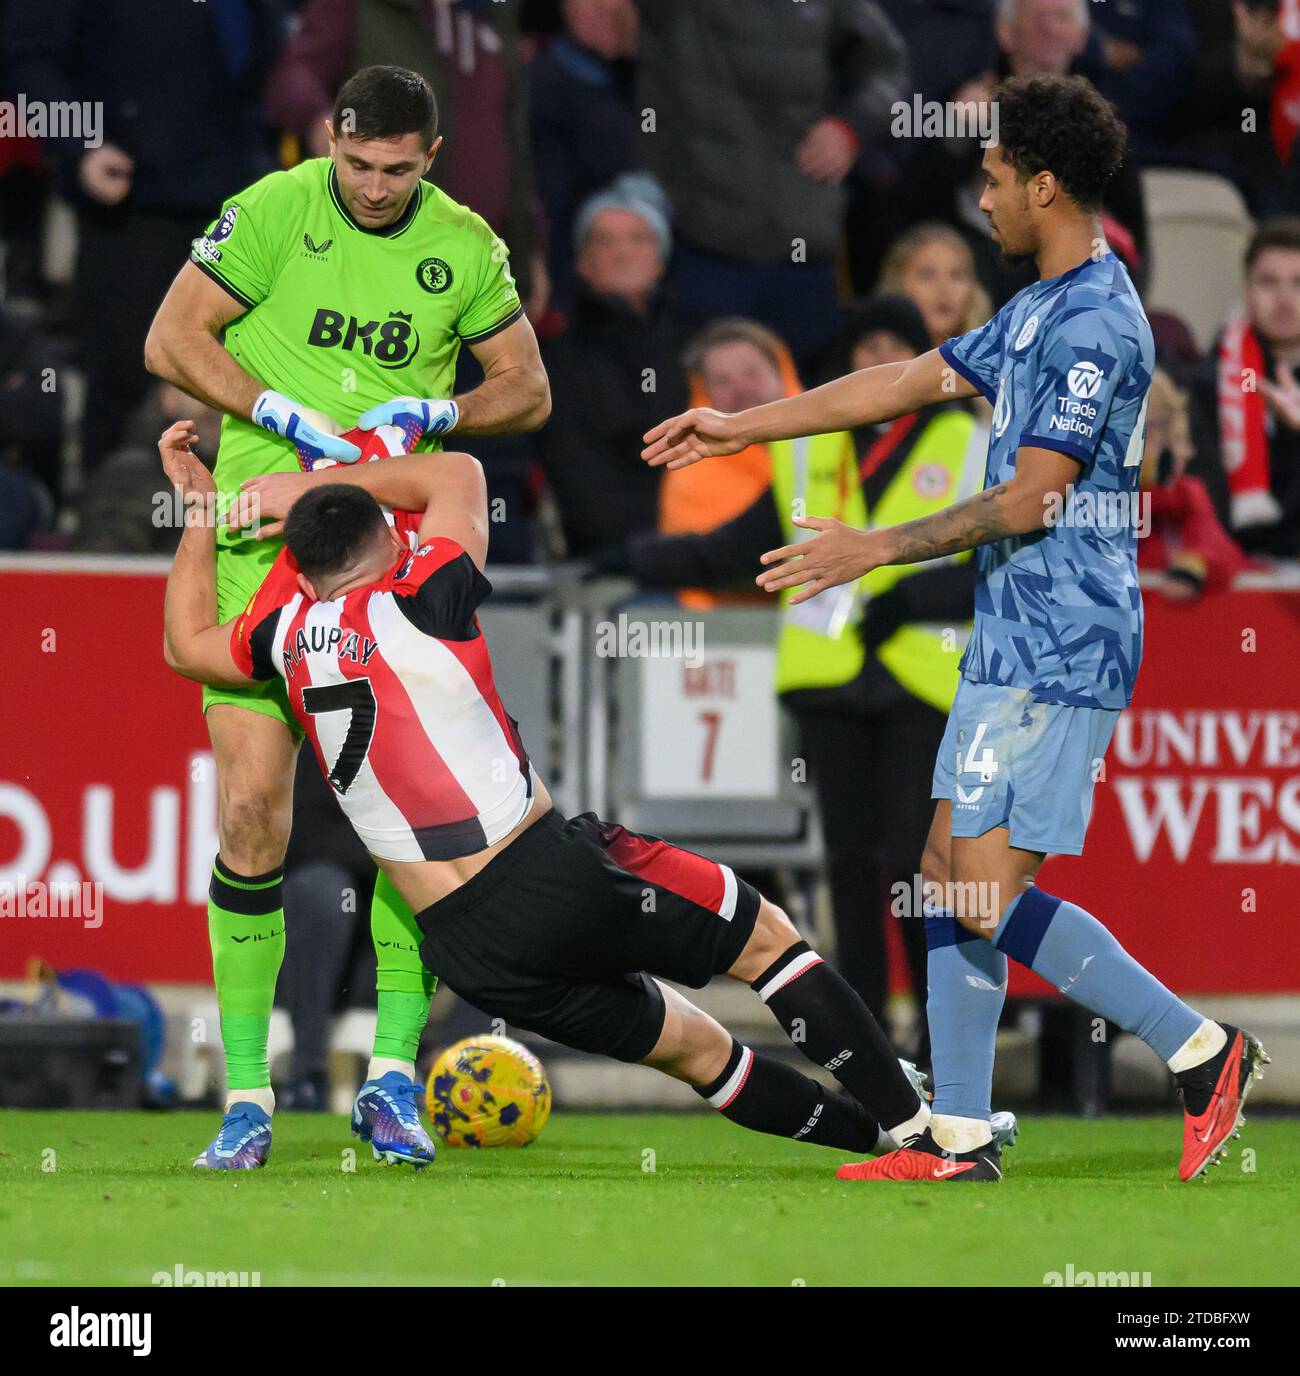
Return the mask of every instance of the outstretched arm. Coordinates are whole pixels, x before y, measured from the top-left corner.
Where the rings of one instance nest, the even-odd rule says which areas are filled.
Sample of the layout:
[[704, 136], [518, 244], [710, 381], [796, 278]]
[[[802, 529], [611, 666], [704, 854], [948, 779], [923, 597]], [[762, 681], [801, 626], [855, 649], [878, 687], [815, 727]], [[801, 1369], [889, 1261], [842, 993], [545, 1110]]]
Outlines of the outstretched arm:
[[643, 457], [650, 465], [679, 469], [706, 457], [738, 452], [753, 443], [839, 431], [894, 418], [946, 398], [975, 396], [977, 388], [947, 363], [936, 348], [914, 359], [856, 371], [806, 392], [730, 415], [707, 408], [695, 408], [660, 423], [644, 435]]
[[196, 434], [193, 421], [178, 421], [160, 437], [159, 449], [166, 475], [180, 490], [186, 509], [186, 519], [167, 585], [164, 604], [164, 658], [169, 667], [183, 676], [209, 685], [244, 686], [253, 681], [237, 669], [230, 652], [230, 625], [217, 625], [215, 563], [215, 521], [210, 505], [216, 489], [210, 474], [189, 448]]
[[1018, 451], [1015, 477], [931, 515], [895, 526], [863, 531], [834, 520], [815, 518], [796, 519], [795, 524], [820, 532], [814, 538], [767, 552], [760, 562], [772, 566], [756, 578], [759, 586], [770, 592], [807, 584], [790, 602], [800, 603], [833, 586], [853, 581], [880, 565], [916, 563], [938, 558], [1012, 536], [1029, 534], [1045, 528], [1081, 469], [1078, 461], [1054, 450], [1026, 446]]

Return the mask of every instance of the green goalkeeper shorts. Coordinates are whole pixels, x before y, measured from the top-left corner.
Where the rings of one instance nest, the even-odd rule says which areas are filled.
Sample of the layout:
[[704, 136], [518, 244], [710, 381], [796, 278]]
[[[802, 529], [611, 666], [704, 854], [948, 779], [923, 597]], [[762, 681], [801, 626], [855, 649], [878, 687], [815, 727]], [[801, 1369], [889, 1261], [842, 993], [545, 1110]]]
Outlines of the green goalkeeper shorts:
[[[282, 546], [276, 539], [258, 542], [248, 537], [231, 537], [225, 529], [218, 531], [217, 550], [217, 611], [219, 624], [224, 624], [240, 614], [260, 586]], [[216, 704], [228, 704], [282, 720], [297, 740], [304, 734], [289, 705], [283, 679], [278, 676], [273, 679], [252, 683], [242, 688], [204, 686], [201, 705], [204, 712]]]

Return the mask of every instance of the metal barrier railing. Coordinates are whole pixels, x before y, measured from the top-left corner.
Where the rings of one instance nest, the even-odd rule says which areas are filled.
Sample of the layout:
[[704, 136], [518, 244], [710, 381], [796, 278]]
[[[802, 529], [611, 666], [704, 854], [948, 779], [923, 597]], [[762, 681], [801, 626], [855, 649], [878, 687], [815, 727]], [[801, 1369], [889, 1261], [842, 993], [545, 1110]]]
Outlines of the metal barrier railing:
[[489, 569], [495, 596], [481, 611], [500, 690], [558, 804], [567, 812], [592, 810], [632, 827], [695, 845], [730, 864], [804, 868], [819, 866], [824, 851], [810, 791], [801, 785], [789, 724], [778, 708], [773, 689], [778, 613], [772, 608], [743, 606], [695, 612], [670, 599], [643, 597], [626, 579], [583, 580], [581, 567], [562, 565], [545, 570]]

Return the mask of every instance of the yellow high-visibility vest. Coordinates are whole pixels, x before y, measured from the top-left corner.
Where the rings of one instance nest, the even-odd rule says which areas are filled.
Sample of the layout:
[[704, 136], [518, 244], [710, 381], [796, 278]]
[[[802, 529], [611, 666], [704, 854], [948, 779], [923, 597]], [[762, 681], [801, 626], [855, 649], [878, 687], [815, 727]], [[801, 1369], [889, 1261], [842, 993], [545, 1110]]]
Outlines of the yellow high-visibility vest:
[[[794, 516], [832, 516], [857, 528], [890, 526], [928, 515], [978, 491], [983, 482], [983, 455], [986, 433], [969, 412], [956, 408], [939, 412], [927, 422], [901, 467], [877, 502], [868, 521], [852, 439], [847, 432], [770, 443], [773, 494], [787, 544], [815, 534], [793, 525]], [[799, 607], [788, 606], [795, 589], [782, 592], [783, 620], [778, 644], [777, 691], [833, 687], [852, 681], [862, 669], [865, 653], [857, 628], [862, 600], [882, 594], [900, 580], [940, 561], [925, 564], [882, 566], [852, 585], [831, 589]], [[940, 710], [948, 711], [958, 684], [957, 667], [969, 633], [969, 622], [952, 627], [913, 622], [902, 627], [875, 651], [882, 663], [908, 692]], [[954, 558], [970, 558], [967, 551]]]
[[[792, 525], [795, 516], [831, 516], [860, 529], [867, 524], [852, 436], [847, 431], [828, 434], [771, 442], [768, 446], [772, 462], [772, 491], [786, 544], [811, 538], [816, 533]], [[797, 589], [786, 589], [779, 595], [783, 613], [778, 645], [776, 688], [779, 693], [805, 688], [837, 686], [852, 680], [862, 669], [865, 651], [855, 626], [859, 612], [856, 584], [827, 590], [809, 603], [792, 608], [789, 603]]]

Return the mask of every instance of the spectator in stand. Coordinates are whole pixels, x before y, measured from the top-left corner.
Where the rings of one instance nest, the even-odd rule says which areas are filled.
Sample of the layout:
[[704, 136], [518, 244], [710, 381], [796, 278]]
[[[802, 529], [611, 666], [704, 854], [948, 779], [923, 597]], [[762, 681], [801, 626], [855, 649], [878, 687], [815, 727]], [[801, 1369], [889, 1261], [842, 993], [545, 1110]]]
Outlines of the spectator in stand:
[[39, 319], [4, 305], [0, 311], [0, 488], [0, 548], [20, 549], [50, 525], [61, 494], [61, 466], [70, 391], [71, 353], [69, 342], [55, 337]]
[[918, 225], [902, 234], [888, 250], [882, 267], [879, 291], [904, 295], [919, 308], [929, 335], [929, 347], [934, 347], [953, 336], [965, 333], [986, 322], [992, 313], [990, 301], [976, 275], [974, 253], [959, 233], [948, 225], [932, 222]]
[[990, 67], [995, 59], [994, 13], [1000, 0], [879, 0], [881, 9], [905, 42], [911, 75], [906, 99], [916, 92], [925, 100], [944, 99], [969, 78]]
[[174, 554], [180, 530], [172, 492], [159, 474], [156, 443], [160, 431], [184, 418], [196, 424], [195, 452], [209, 468], [215, 463], [222, 415], [171, 384], [153, 381], [150, 390], [124, 427], [123, 442], [90, 474], [77, 500], [78, 523], [71, 547], [81, 553], [142, 554]]
[[837, 328], [837, 297], [834, 261], [844, 235], [845, 179], [865, 145], [888, 136], [892, 104], [903, 97], [907, 74], [904, 44], [873, 0], [823, 0], [818, 4], [738, 4], [733, 0], [692, 0], [689, 5], [640, 0], [639, 107], [650, 110], [654, 122], [640, 141], [646, 163], [659, 176], [673, 206], [677, 252], [672, 271], [679, 300], [694, 307], [701, 321], [734, 314], [749, 317], [775, 329], [803, 366], [813, 361]]
[[[0, 291], [7, 306], [20, 302], [34, 304], [44, 299], [48, 289], [43, 277], [41, 258], [50, 188], [43, 161], [40, 141], [29, 136], [11, 135], [0, 140], [0, 243], [4, 244], [3, 268], [0, 274]], [[14, 100], [17, 94], [4, 71], [0, 69], [0, 95], [6, 100]]]
[[258, 94], [279, 46], [283, 20], [277, 0], [210, 0], [204, 4], [143, 5], [137, 0], [44, 0], [5, 6], [4, 37], [9, 85], [34, 102], [95, 102], [102, 111], [102, 142], [91, 148], [83, 138], [48, 139], [44, 148], [76, 210], [78, 239], [75, 300], [86, 391], [81, 431], [83, 468], [93, 470], [120, 441], [127, 418], [151, 384], [143, 365], [143, 345], [153, 314], [191, 240], [234, 186], [244, 186], [272, 167], [258, 115]]
[[[816, 792], [826, 840], [839, 969], [880, 1020], [887, 990], [884, 916], [891, 897], [908, 896], [895, 905], [917, 999], [924, 999], [926, 956], [921, 916], [912, 902], [914, 870], [930, 825], [930, 777], [957, 682], [957, 664], [973, 609], [975, 572], [968, 556], [926, 564], [876, 569], [854, 589], [836, 589], [803, 607], [785, 608], [778, 646], [777, 691], [798, 724], [801, 752]], [[635, 536], [624, 552], [624, 568], [646, 587], [752, 585], [762, 552], [801, 538], [791, 519], [800, 501], [809, 515], [834, 516], [859, 527], [894, 524], [936, 511], [982, 487], [988, 432], [965, 401], [953, 400], [895, 419], [880, 432], [830, 434], [766, 445], [772, 481], [730, 521], [705, 534]], [[877, 297], [861, 306], [844, 337], [840, 370], [912, 358], [930, 347], [928, 332], [916, 308], [903, 297]]]
[[563, 0], [564, 30], [536, 57], [529, 74], [531, 136], [538, 188], [548, 221], [548, 261], [554, 303], [561, 312], [571, 308], [575, 286], [572, 243], [574, 218], [581, 204], [631, 166], [638, 117], [634, 107], [637, 12], [632, 0]]
[[1184, 0], [1126, 0], [1122, 3], [1095, 4], [1080, 0], [1093, 21], [1075, 70], [1091, 79], [1102, 95], [1114, 103], [1129, 131], [1131, 155], [1141, 162], [1163, 159], [1170, 136], [1176, 133], [1194, 73], [1196, 39]]
[[1279, 157], [1273, 133], [1270, 109], [1277, 59], [1285, 43], [1279, 20], [1279, 0], [1236, 0], [1230, 7], [1221, 0], [1189, 0], [1188, 9], [1196, 39], [1194, 71], [1178, 129], [1167, 139], [1169, 159], [1179, 165], [1213, 172], [1236, 183], [1256, 219], [1300, 210], [1293, 162], [1287, 167]]
[[0, 457], [0, 552], [19, 551], [27, 548], [32, 538], [48, 518], [48, 510], [42, 507], [40, 490], [26, 472]]
[[[995, 29], [997, 56], [994, 65], [966, 82], [950, 95], [953, 103], [986, 105], [997, 82], [1006, 76], [1063, 75], [1081, 72], [1082, 56], [1093, 42], [1092, 19], [1102, 9], [1086, 0], [999, 0]], [[982, 148], [977, 137], [962, 139], [924, 139], [911, 172], [912, 185], [925, 188], [926, 196], [943, 195], [947, 203], [937, 214], [959, 222], [976, 255], [976, 271], [992, 292], [996, 307], [1034, 279], [1032, 264], [1008, 264], [988, 234], [986, 218], [977, 208], [984, 182], [981, 166]], [[1103, 227], [1110, 243], [1141, 287], [1147, 249], [1146, 219], [1138, 163], [1131, 149], [1106, 188], [1103, 204]]]
[[1300, 388], [1294, 373], [1300, 365], [1300, 218], [1281, 217], [1260, 224], [1246, 251], [1245, 311], [1227, 325], [1218, 344], [1215, 376], [1202, 375], [1208, 414], [1213, 415], [1230, 495], [1230, 522], [1233, 533], [1246, 552], [1282, 559], [1300, 559]]
[[643, 174], [624, 174], [610, 189], [586, 201], [577, 215], [573, 233], [578, 285], [572, 320], [563, 333], [543, 343], [543, 356], [552, 387], [553, 409], [549, 423], [537, 436], [538, 453], [557, 506], [569, 555], [587, 556], [623, 541], [634, 532], [656, 527], [661, 470], [648, 468], [639, 458], [643, 432], [657, 422], [665, 406], [685, 407], [686, 388], [680, 359], [685, 335], [661, 288], [671, 243], [665, 202], [653, 179]]
[[[883, 293], [851, 308], [846, 314], [846, 325], [842, 335], [843, 352], [833, 376], [895, 362], [904, 362], [931, 348], [931, 337], [924, 313], [913, 299], [903, 294]], [[868, 431], [873, 438], [891, 423], [883, 422]]]
[[[1197, 90], [1211, 102], [1210, 109], [1220, 114], [1221, 142], [1214, 149], [1225, 154], [1223, 172], [1241, 184], [1254, 213], [1261, 216], [1300, 212], [1300, 159], [1297, 155], [1300, 124], [1300, 8], [1293, 0], [1238, 0], [1231, 6], [1231, 26], [1211, 50], [1200, 53], [1200, 59], [1212, 65], [1210, 75], [1219, 88], [1214, 92]], [[1243, 130], [1245, 109], [1255, 110], [1254, 126]], [[1213, 10], [1213, 19], [1222, 24], [1226, 17], [1221, 6]], [[1200, 112], [1196, 103], [1189, 103], [1193, 120]]]
[[1141, 475], [1142, 494], [1149, 504], [1150, 528], [1138, 542], [1139, 568], [1161, 573], [1160, 590], [1169, 601], [1189, 602], [1197, 600], [1204, 592], [1225, 589], [1244, 563], [1244, 553], [1220, 523], [1205, 483], [1186, 471], [1196, 452], [1192, 438], [1187, 398], [1159, 366], [1153, 374], [1148, 403], [1147, 428]]
[[[916, 170], [930, 139], [892, 137], [867, 149], [850, 176], [847, 234], [848, 264], [854, 289], [865, 296], [875, 289], [885, 251], [907, 228], [922, 221], [951, 218], [953, 187]], [[991, 70], [998, 60], [993, 15], [998, 0], [880, 0], [883, 11], [905, 41], [911, 75], [904, 101], [942, 102], [979, 74]]]
[[527, 122], [527, 102], [518, 31], [519, 6], [484, 0], [305, 0], [296, 30], [265, 87], [266, 115], [275, 126], [297, 136], [307, 157], [323, 156], [329, 151], [324, 122], [330, 118], [338, 88], [353, 72], [371, 64], [400, 64], [426, 76], [436, 94], [442, 146], [429, 176], [450, 196], [480, 214], [506, 241], [528, 315], [537, 320], [546, 310], [549, 289], [539, 211], [534, 195]]
[[[803, 388], [788, 348], [772, 331], [754, 321], [731, 316], [708, 325], [693, 338], [685, 355], [690, 391], [689, 405], [733, 412], [796, 394]], [[768, 446], [756, 443], [735, 454], [720, 457], [715, 464], [698, 464], [663, 473], [658, 530], [665, 535], [712, 532], [746, 510], [771, 487], [771, 458]], [[689, 589], [681, 595], [685, 605], [700, 608], [716, 605], [720, 600], [766, 602], [766, 596], [753, 587], [743, 587], [724, 599], [700, 589]]]

